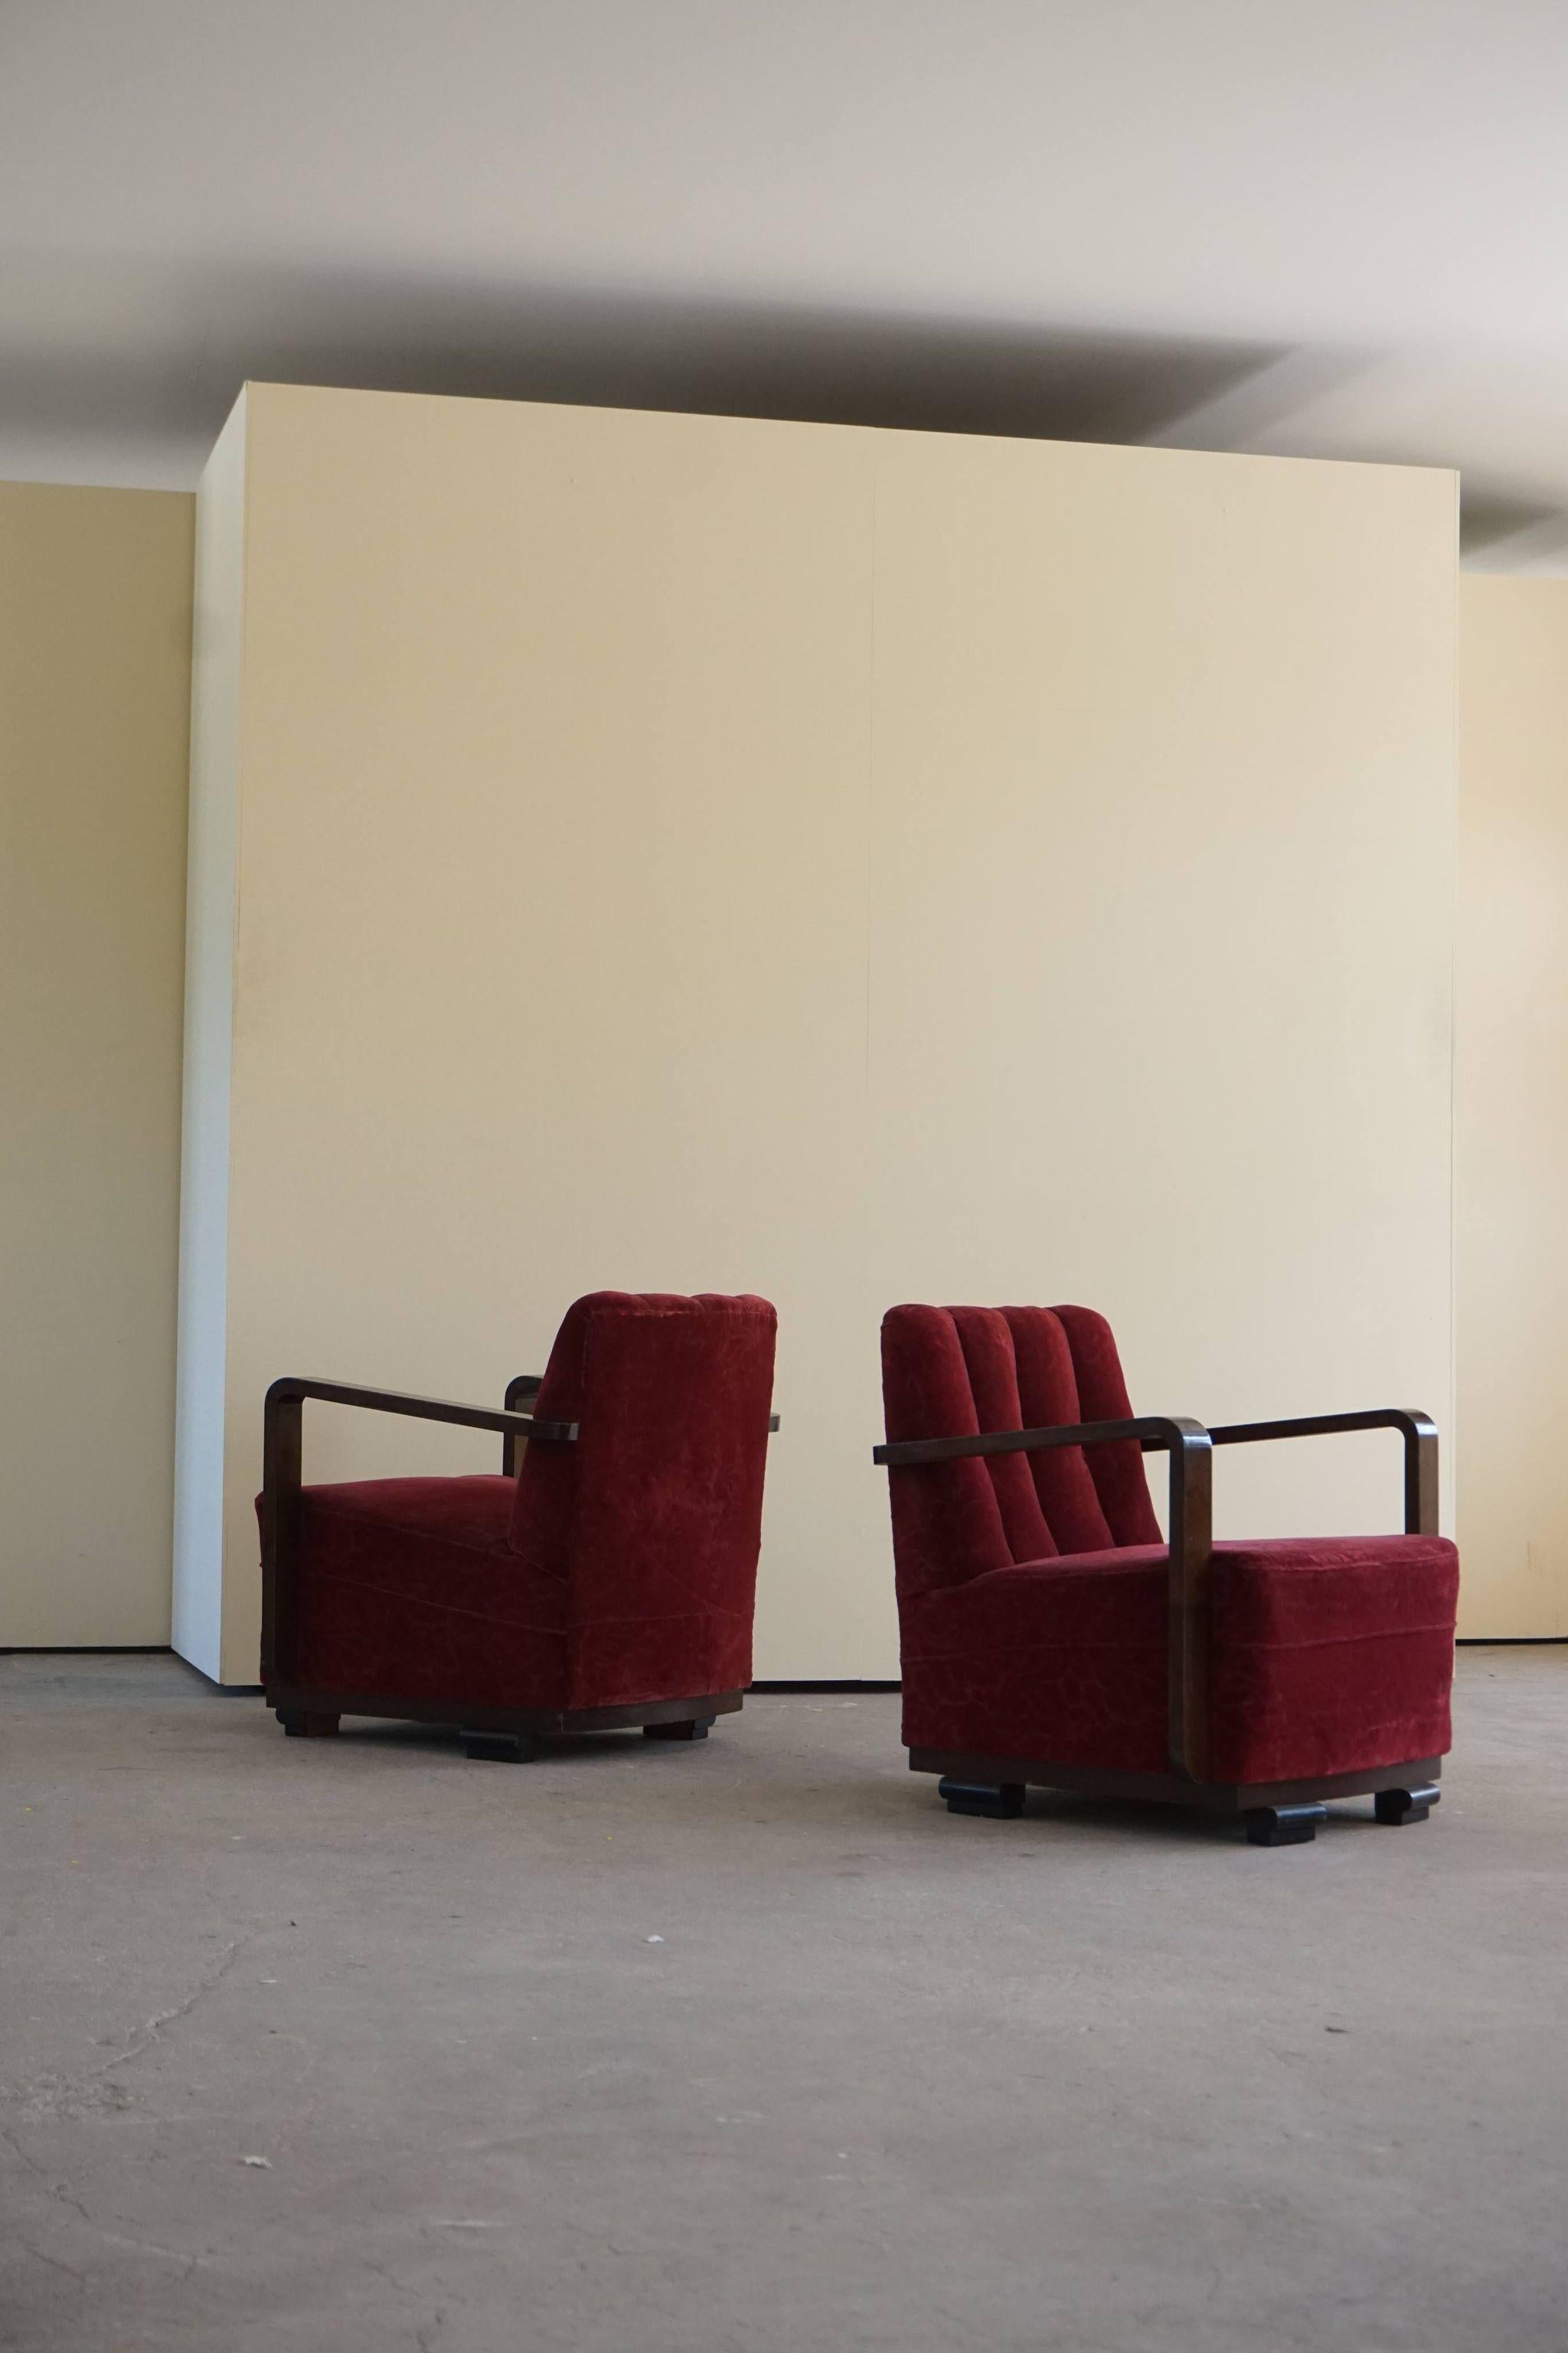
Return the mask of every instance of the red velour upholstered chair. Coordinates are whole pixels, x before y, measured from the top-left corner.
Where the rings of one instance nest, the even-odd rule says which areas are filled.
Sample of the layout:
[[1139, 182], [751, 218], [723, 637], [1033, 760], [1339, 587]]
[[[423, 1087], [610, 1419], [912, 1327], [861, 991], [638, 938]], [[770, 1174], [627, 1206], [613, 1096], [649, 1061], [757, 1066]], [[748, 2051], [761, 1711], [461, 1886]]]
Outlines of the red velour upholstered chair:
[[[1458, 1572], [1456, 1547], [1436, 1534], [1437, 1437], [1425, 1415], [1395, 1409], [1211, 1429], [1182, 1417], [1132, 1417], [1113, 1337], [1103, 1317], [1081, 1307], [988, 1309], [905, 1304], [889, 1311], [881, 1328], [887, 1442], [874, 1458], [889, 1467], [901, 1637], [905, 1736], [912, 1769], [941, 1774], [941, 1792], [954, 1812], [1016, 1815], [1027, 1784], [1189, 1805], [1242, 1817], [1255, 1844], [1296, 1843], [1314, 1836], [1328, 1798], [1373, 1792], [1380, 1822], [1421, 1820], [1436, 1801], [1439, 1759], [1447, 1749]], [[1405, 1445], [1405, 1534], [1352, 1538], [1212, 1542], [1210, 1503], [1213, 1447], [1375, 1427], [1400, 1430]], [[1150, 1450], [1170, 1455], [1170, 1544], [1162, 1541], [1142, 1463]]]
[[[502, 1411], [291, 1377], [274, 1383], [267, 1397], [262, 1526], [263, 1590], [262, 1672], [267, 1699], [289, 1734], [335, 1734], [343, 1713], [455, 1724], [472, 1757], [532, 1757], [542, 1735], [640, 1726], [653, 1738], [701, 1739], [716, 1715], [739, 1709], [748, 1682], [775, 1341], [775, 1310], [760, 1297], [637, 1295], [605, 1292], [577, 1300], [565, 1315], [542, 1377], [513, 1380]], [[308, 1398], [498, 1431], [504, 1440], [502, 1474], [301, 1485], [302, 1406]]]

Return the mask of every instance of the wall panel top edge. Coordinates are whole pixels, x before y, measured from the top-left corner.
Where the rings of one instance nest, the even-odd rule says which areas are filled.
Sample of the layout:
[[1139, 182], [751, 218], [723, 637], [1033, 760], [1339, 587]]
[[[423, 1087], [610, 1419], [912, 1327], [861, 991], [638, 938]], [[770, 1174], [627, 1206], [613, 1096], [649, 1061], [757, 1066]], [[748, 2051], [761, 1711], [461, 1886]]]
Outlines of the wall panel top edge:
[[303, 385], [247, 380], [243, 392], [254, 405], [250, 414], [280, 414], [285, 403], [347, 404], [378, 404], [486, 424], [499, 433], [525, 419], [565, 418], [644, 420], [650, 429], [696, 425], [728, 427], [739, 436], [764, 438], [782, 434], [1000, 452], [1072, 452], [1088, 466], [1107, 470], [1131, 460], [1157, 473], [1185, 469], [1217, 473], [1234, 469], [1373, 478], [1392, 477], [1446, 483], [1457, 511], [1458, 474], [1456, 469], [1423, 464], [1173, 448], [1144, 444], [1078, 441], [1047, 436], [999, 435], [733, 414], [730, 412], [636, 407]]

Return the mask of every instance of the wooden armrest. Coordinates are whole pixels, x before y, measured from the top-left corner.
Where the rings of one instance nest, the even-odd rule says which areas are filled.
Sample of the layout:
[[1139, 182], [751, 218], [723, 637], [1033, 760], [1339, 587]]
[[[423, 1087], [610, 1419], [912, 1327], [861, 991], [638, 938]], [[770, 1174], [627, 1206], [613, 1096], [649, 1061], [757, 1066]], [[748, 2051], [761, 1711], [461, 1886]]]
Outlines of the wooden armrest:
[[262, 1512], [262, 1678], [268, 1684], [289, 1671], [289, 1660], [280, 1658], [280, 1614], [293, 1619], [293, 1586], [298, 1566], [303, 1406], [310, 1399], [458, 1426], [501, 1432], [510, 1443], [521, 1438], [570, 1443], [579, 1436], [576, 1423], [544, 1421], [515, 1412], [302, 1377], [283, 1377], [269, 1387], [265, 1400]]
[[977, 1457], [1060, 1447], [1135, 1440], [1146, 1451], [1181, 1450], [1192, 1440], [1207, 1440], [1202, 1424], [1184, 1417], [1153, 1416], [1089, 1424], [1051, 1426], [1010, 1431], [973, 1433], [957, 1437], [889, 1442], [873, 1449], [873, 1462], [887, 1467], [907, 1467]]
[[1384, 1429], [1398, 1430], [1404, 1440], [1405, 1494], [1405, 1533], [1436, 1535], [1438, 1532], [1438, 1431], [1429, 1417], [1415, 1409], [1384, 1408], [1342, 1413], [1214, 1427], [1209, 1434], [1215, 1446]]
[[434, 1421], [565, 1442], [574, 1440], [579, 1433], [576, 1423], [545, 1422], [511, 1411], [300, 1377], [285, 1377], [273, 1383], [267, 1393], [266, 1409], [268, 1415], [300, 1406], [308, 1398]]
[[[510, 1412], [520, 1407], [524, 1401], [537, 1397], [543, 1382], [542, 1376], [515, 1376], [507, 1385], [504, 1396], [504, 1407]], [[515, 1433], [509, 1431], [503, 1436], [501, 1470], [503, 1476], [517, 1476], [521, 1457], [521, 1441]]]

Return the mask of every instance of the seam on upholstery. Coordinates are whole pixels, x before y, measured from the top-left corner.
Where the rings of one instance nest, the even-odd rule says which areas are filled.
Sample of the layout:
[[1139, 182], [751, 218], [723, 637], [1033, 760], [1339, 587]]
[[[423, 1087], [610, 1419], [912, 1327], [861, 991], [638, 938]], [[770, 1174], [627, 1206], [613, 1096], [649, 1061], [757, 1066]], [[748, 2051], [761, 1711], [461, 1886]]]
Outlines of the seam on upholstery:
[[[688, 1307], [649, 1309], [645, 1306], [642, 1312], [630, 1319], [639, 1322], [660, 1320], [688, 1320], [694, 1311]], [[585, 1320], [589, 1326], [601, 1318], [613, 1318], [625, 1314], [623, 1309], [597, 1305], [590, 1311]], [[737, 1321], [744, 1319], [762, 1320], [760, 1311], [746, 1307], [734, 1308], [725, 1305], [716, 1312], [733, 1315]], [[715, 1312], [710, 1305], [705, 1305], [700, 1312], [706, 1314]], [[629, 1294], [641, 1300], [646, 1298], [646, 1294]], [[709, 1294], [710, 1300], [718, 1295]]]
[[[1087, 1552], [1125, 1550], [1117, 1544], [1094, 1472], [1093, 1451], [1080, 1446], [1061, 1450], [1062, 1477], [1070, 1476], [1068, 1465], [1074, 1458], [1089, 1487], [1090, 1501], [1110, 1542], [1104, 1546], [1079, 1547], [1076, 1556], [1058, 1546], [1058, 1557], [1081, 1557]], [[1061, 1341], [1072, 1386], [1071, 1419], [1081, 1424], [1087, 1418], [1083, 1406], [1078, 1363], [1074, 1355], [1070, 1333], [1062, 1320], [1058, 1305], [1031, 1309], [1015, 1303], [1013, 1313], [1037, 1313], [1047, 1318]], [[1042, 1454], [1027, 1457], [1042, 1514], [1049, 1526], [1049, 1518], [1041, 1489], [1047, 1472], [1049, 1458]], [[1016, 1362], [1016, 1338], [1013, 1334], [1015, 1356]], [[1020, 1382], [1020, 1411], [1024, 1413]], [[1000, 1310], [1006, 1321], [1007, 1309]]]
[[[1398, 1743], [1407, 1736], [1403, 1727], [1409, 1725], [1412, 1715], [1420, 1716], [1425, 1711], [1414, 1710], [1369, 1724], [1358, 1715], [1352, 1719], [1358, 1733], [1369, 1746], [1376, 1744], [1381, 1737], [1395, 1745], [1395, 1755], [1385, 1761], [1394, 1763], [1405, 1761], [1398, 1754]], [[1264, 1736], [1278, 1737], [1277, 1733]], [[1292, 1775], [1278, 1778], [1297, 1778]]]
[[511, 1561], [519, 1563], [531, 1574], [563, 1591], [571, 1585], [570, 1574], [556, 1570], [542, 1561], [533, 1554], [521, 1552], [509, 1543], [506, 1548], [507, 1556]]
[[1320, 1648], [1342, 1647], [1361, 1643], [1403, 1641], [1414, 1635], [1441, 1634], [1452, 1637], [1452, 1623], [1405, 1625], [1350, 1634], [1320, 1636], [1289, 1641], [1269, 1640], [1244, 1636], [1222, 1641], [1223, 1650], [1233, 1652], [1252, 1651], [1282, 1654]]
[[337, 1520], [342, 1524], [374, 1531], [384, 1531], [451, 1548], [464, 1550], [479, 1557], [506, 1560], [519, 1557], [503, 1540], [492, 1545], [481, 1544], [468, 1538], [446, 1533], [436, 1535], [429, 1528], [405, 1522], [369, 1517], [348, 1508], [311, 1502], [309, 1510]]
[[[1027, 1645], [1016, 1645], [1008, 1654], [1012, 1662], [1059, 1659], [1065, 1655], [1100, 1651], [1113, 1656], [1143, 1655], [1165, 1657], [1168, 1646], [1163, 1638], [1147, 1637], [1138, 1641], [1075, 1638], [1054, 1643], [1045, 1641]], [[994, 1653], [987, 1647], [901, 1653], [905, 1664], [928, 1665], [973, 1659], [992, 1669], [994, 1664]]]
[[738, 1622], [745, 1622], [746, 1613], [716, 1604], [691, 1610], [676, 1610], [611, 1617], [599, 1614], [583, 1623], [585, 1628], [616, 1625], [653, 1625], [677, 1623], [713, 1617], [728, 1617]]
[[[1278, 1564], [1281, 1570], [1294, 1576], [1330, 1575], [1345, 1568], [1370, 1568], [1388, 1567], [1387, 1546], [1430, 1546], [1450, 1549], [1451, 1539], [1393, 1533], [1385, 1537], [1352, 1538], [1293, 1538], [1215, 1539], [1213, 1549], [1215, 1559], [1260, 1558], [1266, 1567], [1283, 1546], [1336, 1545], [1349, 1548], [1345, 1556], [1327, 1561], [1284, 1562]], [[1414, 1553], [1402, 1551], [1394, 1556], [1395, 1563], [1415, 1557]]]
[[615, 1619], [597, 1617], [560, 1626], [542, 1625], [536, 1621], [498, 1615], [492, 1608], [479, 1609], [439, 1598], [404, 1592], [348, 1575], [336, 1577], [331, 1581], [336, 1589], [351, 1588], [384, 1600], [473, 1619], [517, 1630], [545, 1632], [565, 1639], [610, 1625], [670, 1625], [709, 1616], [726, 1616], [742, 1623], [744, 1613], [734, 1610], [694, 1612], [679, 1611]]
[[405, 1607], [412, 1605], [446, 1614], [461, 1616], [510, 1630], [546, 1634], [563, 1639], [568, 1629], [500, 1615], [492, 1609], [480, 1609], [448, 1601], [401, 1592], [348, 1576], [332, 1580], [338, 1589], [348, 1588]]
[[1028, 1577], [1032, 1587], [1048, 1580], [1064, 1581], [1075, 1591], [1095, 1580], [1095, 1590], [1116, 1591], [1121, 1582], [1137, 1577], [1166, 1579], [1167, 1561], [1163, 1550], [1158, 1560], [1130, 1563], [1112, 1567], [1078, 1568], [1071, 1565], [1084, 1556], [1068, 1556], [1019, 1564], [1002, 1564], [958, 1582], [924, 1588], [913, 1598], [922, 1600], [940, 1595], [969, 1593], [984, 1581], [1020, 1575]]
[[[589, 1705], [603, 1704], [633, 1708], [646, 1704], [659, 1704], [667, 1701], [671, 1695], [663, 1691], [644, 1689], [631, 1693], [616, 1701], [604, 1703], [592, 1702], [580, 1704]], [[680, 1694], [678, 1697], [698, 1697], [701, 1694]], [[740, 1687], [749, 1692], [750, 1685]], [[570, 1705], [575, 1706], [581, 1703], [574, 1702]]]
[[[1245, 1652], [1283, 1656], [1311, 1649], [1403, 1641], [1414, 1635], [1447, 1635], [1452, 1630], [1446, 1624], [1389, 1628], [1362, 1634], [1321, 1637], [1300, 1641], [1239, 1640], [1221, 1647], [1221, 1658]], [[1087, 1650], [1126, 1651], [1166, 1649], [1164, 1639], [1112, 1637], [1100, 1638], [1077, 1636], [1044, 1637], [1035, 1642], [1014, 1646], [1009, 1655], [1015, 1659]], [[906, 1657], [919, 1664], [972, 1656], [990, 1661], [994, 1655], [987, 1645], [976, 1644], [950, 1649], [905, 1652]]]
[[[982, 1414], [976, 1388], [975, 1368], [970, 1356], [966, 1335], [955, 1308], [951, 1305], [944, 1309], [955, 1335], [970, 1396], [970, 1403], [977, 1432], [982, 1429]], [[1008, 1459], [1003, 1455], [984, 1460], [1002, 1530], [1013, 1565], [1018, 1566], [1018, 1553], [1008, 1527], [1008, 1516], [1002, 1499], [1000, 1465]], [[1011, 1328], [998, 1310], [975, 1308], [974, 1313], [994, 1314], [1001, 1322], [1012, 1366], [1013, 1387], [1019, 1398], [1019, 1428], [1024, 1426], [1016, 1347]], [[1036, 1510], [1051, 1535], [1036, 1487], [1032, 1465], [1026, 1465], [1031, 1491], [1035, 1493]]]

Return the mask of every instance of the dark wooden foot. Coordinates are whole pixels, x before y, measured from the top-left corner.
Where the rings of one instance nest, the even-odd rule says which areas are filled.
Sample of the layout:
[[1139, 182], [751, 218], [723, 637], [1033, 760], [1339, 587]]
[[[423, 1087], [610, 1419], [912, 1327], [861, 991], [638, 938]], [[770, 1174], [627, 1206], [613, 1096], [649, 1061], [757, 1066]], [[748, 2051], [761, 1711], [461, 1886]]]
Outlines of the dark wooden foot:
[[1378, 1822], [1396, 1825], [1420, 1821], [1427, 1819], [1432, 1807], [1439, 1802], [1441, 1795], [1439, 1788], [1433, 1784], [1426, 1784], [1407, 1788], [1388, 1789], [1377, 1792], [1374, 1798], [1374, 1813]]
[[1298, 1805], [1249, 1809], [1243, 1816], [1248, 1841], [1258, 1846], [1274, 1847], [1311, 1841], [1327, 1818], [1325, 1806], [1319, 1804]]
[[643, 1736], [647, 1739], [687, 1742], [705, 1740], [714, 1718], [708, 1717], [691, 1720], [645, 1725], [642, 1728]]
[[464, 1729], [459, 1732], [466, 1757], [478, 1761], [522, 1762], [535, 1761], [542, 1752], [542, 1744], [530, 1734]]
[[274, 1713], [287, 1736], [300, 1737], [327, 1737], [336, 1736], [340, 1731], [341, 1718], [340, 1714], [279, 1708]]
[[951, 1813], [993, 1819], [1014, 1819], [1022, 1812], [1026, 1786], [1016, 1783], [995, 1785], [964, 1783], [944, 1777], [939, 1780], [938, 1790]]

